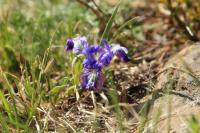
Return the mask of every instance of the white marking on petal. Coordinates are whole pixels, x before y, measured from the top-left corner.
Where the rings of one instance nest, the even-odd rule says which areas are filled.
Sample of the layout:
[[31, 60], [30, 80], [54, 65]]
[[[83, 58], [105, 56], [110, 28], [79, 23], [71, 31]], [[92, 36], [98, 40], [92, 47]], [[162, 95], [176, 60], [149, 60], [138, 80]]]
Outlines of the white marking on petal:
[[127, 54], [128, 54], [128, 50], [124, 47], [123, 47], [118, 44], [111, 44], [112, 47], [111, 50], [114, 54], [115, 53], [120, 50], [122, 50]]

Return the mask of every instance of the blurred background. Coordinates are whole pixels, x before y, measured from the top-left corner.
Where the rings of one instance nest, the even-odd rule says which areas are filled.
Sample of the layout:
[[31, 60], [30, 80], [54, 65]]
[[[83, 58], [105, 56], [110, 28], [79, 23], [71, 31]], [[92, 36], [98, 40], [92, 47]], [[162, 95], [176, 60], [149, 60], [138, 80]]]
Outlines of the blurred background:
[[[30, 61], [34, 59], [38, 55], [43, 55], [45, 50], [48, 48], [51, 42], [53, 47], [55, 56], [63, 55], [63, 47], [65, 44], [66, 38], [73, 37], [77, 35], [83, 35], [88, 37], [92, 42], [97, 43], [100, 36], [115, 6], [118, 2], [118, 0], [61, 0], [0, 0], [0, 50], [1, 58], [0, 63], [4, 69], [8, 69], [10, 71], [15, 71], [17, 63], [21, 55], [21, 57]], [[174, 18], [170, 16], [170, 11], [167, 7], [168, 0], [122, 0], [119, 12], [115, 20], [115, 23], [110, 34], [110, 38], [114, 34], [119, 27], [129, 20], [136, 18], [132, 22], [124, 27], [119, 33], [115, 34], [115, 40], [130, 47], [130, 51], [135, 52], [139, 45], [142, 45], [149, 42], [167, 44], [172, 38], [176, 38], [184, 32], [184, 28], [178, 27], [181, 25]], [[175, 9], [175, 11], [182, 21], [194, 29], [195, 34], [199, 37], [200, 5], [198, 0], [177, 0], [172, 2], [172, 5]], [[184, 39], [185, 35], [183, 35], [181, 39], [176, 39], [180, 41]], [[180, 34], [172, 35], [173, 32], [179, 32]], [[173, 29], [176, 27], [180, 29]]]

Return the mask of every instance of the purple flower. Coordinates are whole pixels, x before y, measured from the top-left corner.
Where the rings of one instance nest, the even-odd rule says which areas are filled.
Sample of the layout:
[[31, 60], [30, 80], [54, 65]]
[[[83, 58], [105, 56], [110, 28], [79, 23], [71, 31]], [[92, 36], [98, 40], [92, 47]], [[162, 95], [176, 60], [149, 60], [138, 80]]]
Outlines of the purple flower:
[[125, 62], [130, 61], [130, 57], [128, 57], [128, 50], [124, 47], [121, 46], [117, 44], [112, 44], [112, 46], [111, 50], [115, 56], [117, 56], [120, 60]]
[[109, 65], [111, 60], [112, 60], [113, 55], [107, 42], [107, 40], [104, 44], [104, 48], [103, 48], [99, 45], [92, 45], [85, 49], [83, 52], [86, 57], [87, 58], [83, 61], [83, 65], [85, 68], [92, 69], [100, 69], [105, 66], [108, 66]]
[[66, 51], [68, 51], [73, 50], [74, 44], [73, 40], [71, 39], [67, 39], [65, 47]]
[[66, 42], [65, 50], [67, 51], [71, 51], [75, 54], [79, 54], [84, 55], [85, 59], [83, 61], [83, 69], [80, 75], [80, 80], [81, 88], [87, 90], [92, 90], [96, 92], [99, 92], [103, 87], [104, 82], [103, 73], [103, 68], [109, 65], [113, 57], [113, 56], [117, 56], [120, 60], [125, 61], [129, 61], [130, 59], [127, 54], [128, 54], [128, 50], [124, 47], [122, 47], [119, 45], [114, 45], [116, 44], [110, 45], [109, 45], [107, 40], [102, 40], [102, 42], [103, 46], [97, 45], [89, 45], [87, 41], [86, 37], [75, 37], [77, 38], [69, 39]]
[[80, 80], [81, 88], [84, 89], [88, 90], [92, 90], [96, 92], [98, 92], [102, 89], [104, 82], [104, 80], [103, 75], [101, 70], [99, 71], [95, 69], [90, 69], [84, 68], [80, 75]]
[[83, 70], [80, 77], [81, 88], [84, 89], [90, 90], [99, 91], [102, 89], [104, 81], [102, 71], [103, 67], [107, 66], [109, 65], [111, 60], [113, 56], [113, 55], [107, 41], [104, 40], [103, 42], [104, 44], [104, 48], [103, 48], [99, 45], [92, 45], [85, 49], [83, 53], [85, 54], [86, 58], [85, 60], [84, 58], [83, 65], [84, 69]]
[[73, 53], [77, 54], [81, 54], [84, 49], [88, 47], [88, 43], [86, 37], [75, 37], [77, 38], [69, 39], [66, 41], [65, 50], [68, 51], [73, 51]]
[[111, 63], [109, 62], [111, 61], [113, 57], [113, 52], [112, 54], [111, 48], [108, 43], [107, 40], [103, 40], [102, 42], [104, 45], [104, 50], [100, 56], [98, 60], [100, 62], [104, 65], [102, 66], [107, 66]]
[[101, 66], [98, 62], [98, 57], [99, 55], [102, 51], [103, 50], [101, 46], [97, 45], [92, 45], [88, 47], [84, 50], [83, 51], [82, 53], [84, 54], [86, 58], [84, 59], [83, 64], [84, 68], [91, 69], [99, 69], [103, 68], [99, 66]]

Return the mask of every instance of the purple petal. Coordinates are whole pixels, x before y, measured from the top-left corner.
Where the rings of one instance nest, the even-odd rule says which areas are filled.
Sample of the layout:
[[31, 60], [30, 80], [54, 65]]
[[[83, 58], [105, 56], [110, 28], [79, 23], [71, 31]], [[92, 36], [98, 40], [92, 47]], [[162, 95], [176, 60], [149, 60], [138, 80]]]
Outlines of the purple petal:
[[92, 90], [96, 92], [100, 91], [103, 88], [104, 80], [103, 76], [102, 71], [97, 71], [94, 69], [83, 69], [83, 70], [80, 75], [80, 80], [81, 88], [87, 90]]
[[121, 50], [119, 50], [115, 52], [115, 54], [120, 60], [125, 62], [130, 61], [130, 57], [128, 57], [128, 55], [124, 52], [126, 51]]
[[68, 51], [73, 50], [74, 44], [72, 39], [67, 39], [65, 47], [65, 50]]
[[124, 47], [119, 46], [121, 45], [113, 45], [112, 47], [112, 51], [114, 55], [115, 55], [121, 60], [126, 62], [130, 60], [130, 58], [128, 56], [128, 50]]
[[96, 61], [92, 68], [96, 70], [97, 71], [101, 71], [103, 67], [103, 64]]
[[98, 60], [99, 62], [103, 64], [103, 66], [108, 66], [110, 64], [110, 60], [111, 61], [113, 56], [111, 52], [107, 51], [108, 52], [103, 52], [100, 56]]
[[94, 84], [95, 86], [94, 85], [95, 90], [93, 90], [97, 92], [102, 90], [104, 83], [104, 79], [102, 71], [100, 71], [98, 72], [97, 73], [96, 83]]
[[108, 66], [109, 65], [111, 60], [112, 60], [113, 55], [111, 51], [110, 47], [107, 40], [105, 39], [103, 39], [102, 42], [104, 45], [104, 50], [100, 55], [98, 59], [98, 63], [99, 61], [102, 65], [103, 63], [103, 66]]
[[77, 38], [69, 39], [68, 39], [65, 47], [66, 51], [71, 50], [73, 50], [74, 53], [79, 54], [83, 51], [82, 50], [88, 47], [88, 43], [86, 37], [75, 37]]
[[83, 64], [84, 68], [91, 69], [101, 70], [102, 69], [102, 65], [97, 62], [97, 56], [99, 56], [103, 50], [101, 46], [97, 45], [92, 45], [90, 46], [84, 50], [83, 49], [82, 55], [83, 53], [86, 57], [86, 58], [83, 62]]
[[74, 53], [81, 53], [81, 51], [86, 47], [84, 46], [88, 44], [86, 42], [88, 41], [83, 37], [78, 37], [73, 39], [74, 45], [74, 50], [73, 48]]
[[79, 37], [73, 38], [73, 41], [79, 43], [85, 47], [86, 46], [87, 48], [88, 44], [87, 39], [84, 35], [83, 37]]
[[92, 54], [91, 56], [83, 60], [83, 67], [88, 69], [92, 69], [94, 64], [97, 62], [95, 61], [97, 60], [93, 59]]
[[91, 54], [95, 54], [102, 51], [102, 47], [99, 45], [92, 45], [90, 46], [85, 49], [84, 49], [82, 53], [87, 56], [91, 56]]
[[110, 47], [107, 40], [105, 39], [103, 39], [102, 42], [104, 44], [104, 48], [109, 51], [110, 51]]

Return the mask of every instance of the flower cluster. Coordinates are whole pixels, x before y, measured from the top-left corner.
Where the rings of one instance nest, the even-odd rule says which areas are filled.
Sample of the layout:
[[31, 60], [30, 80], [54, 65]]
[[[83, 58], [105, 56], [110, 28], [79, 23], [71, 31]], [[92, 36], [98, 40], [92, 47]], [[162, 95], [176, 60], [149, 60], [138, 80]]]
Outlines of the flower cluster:
[[88, 90], [92, 90], [96, 92], [100, 91], [103, 87], [104, 81], [103, 72], [103, 68], [109, 65], [113, 57], [116, 56], [122, 61], [129, 61], [130, 59], [127, 54], [128, 54], [128, 50], [126, 48], [119, 45], [113, 44], [109, 45], [106, 39], [102, 41], [103, 46], [94, 44], [93, 45], [89, 45], [89, 44], [86, 37], [75, 37], [77, 38], [69, 39], [66, 42], [65, 50], [68, 51], [72, 51], [74, 54], [79, 55], [84, 55], [85, 59], [83, 61], [83, 69], [80, 75], [80, 80], [81, 88], [84, 89]]

